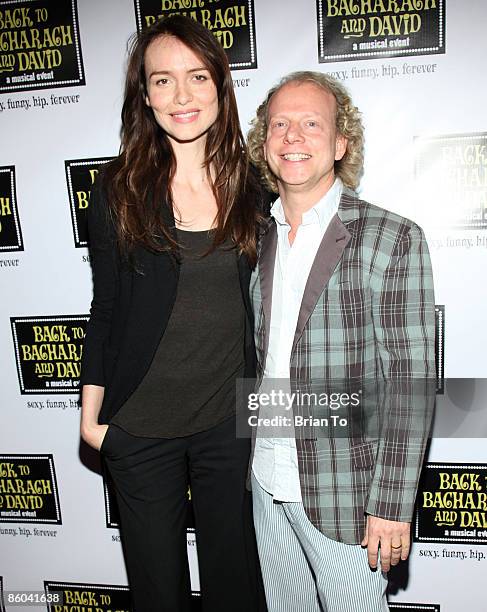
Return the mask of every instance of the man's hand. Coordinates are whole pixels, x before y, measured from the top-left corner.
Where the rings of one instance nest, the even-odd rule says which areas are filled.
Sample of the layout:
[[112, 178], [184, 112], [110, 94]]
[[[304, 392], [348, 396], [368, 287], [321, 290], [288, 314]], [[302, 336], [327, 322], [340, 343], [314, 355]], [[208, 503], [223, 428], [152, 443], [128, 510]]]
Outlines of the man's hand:
[[390, 570], [390, 567], [398, 564], [400, 560], [406, 560], [409, 554], [410, 548], [410, 523], [406, 522], [392, 521], [369, 515], [368, 514], [365, 536], [361, 543], [362, 547], [367, 547], [368, 551], [368, 559], [370, 567], [374, 569], [377, 568], [379, 545], [380, 547], [380, 558], [382, 571], [386, 572]]

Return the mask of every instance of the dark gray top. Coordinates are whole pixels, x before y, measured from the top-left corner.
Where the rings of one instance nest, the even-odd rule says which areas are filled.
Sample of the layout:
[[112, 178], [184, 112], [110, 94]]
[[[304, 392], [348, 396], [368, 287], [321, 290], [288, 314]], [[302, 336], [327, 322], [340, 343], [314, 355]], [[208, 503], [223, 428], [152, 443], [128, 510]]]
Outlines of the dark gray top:
[[220, 248], [206, 256], [200, 257], [212, 243], [212, 231], [189, 231], [177, 230], [178, 241], [181, 246], [181, 265], [176, 300], [167, 327], [147, 373], [139, 386], [110, 421], [134, 435], [149, 437], [175, 438], [207, 430], [235, 414], [235, 381], [244, 374], [244, 346], [245, 312], [239, 280], [236, 250]]

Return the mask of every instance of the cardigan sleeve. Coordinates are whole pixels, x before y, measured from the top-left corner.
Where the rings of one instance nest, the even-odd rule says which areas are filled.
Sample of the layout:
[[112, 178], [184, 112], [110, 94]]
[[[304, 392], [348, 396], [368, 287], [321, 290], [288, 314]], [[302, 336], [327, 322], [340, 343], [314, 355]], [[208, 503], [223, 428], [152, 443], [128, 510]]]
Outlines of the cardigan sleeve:
[[93, 278], [93, 297], [90, 310], [90, 319], [87, 325], [83, 348], [81, 375], [81, 385], [91, 384], [105, 387], [104, 354], [110, 334], [113, 308], [118, 290], [119, 274], [119, 256], [114, 225], [111, 219], [106, 198], [103, 187], [103, 173], [99, 173], [91, 191], [90, 202], [87, 213], [88, 221], [89, 247]]

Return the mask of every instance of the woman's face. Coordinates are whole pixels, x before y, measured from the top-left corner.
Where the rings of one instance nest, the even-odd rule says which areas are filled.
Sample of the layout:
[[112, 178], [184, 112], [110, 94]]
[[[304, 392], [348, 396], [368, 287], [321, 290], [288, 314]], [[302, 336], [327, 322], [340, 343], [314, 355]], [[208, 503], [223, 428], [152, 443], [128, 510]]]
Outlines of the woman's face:
[[175, 37], [166, 35], [152, 41], [145, 52], [146, 103], [152, 110], [158, 124], [170, 138], [180, 143], [191, 142], [206, 137], [207, 130], [212, 126], [218, 116], [218, 93], [209, 71], [194, 52]]

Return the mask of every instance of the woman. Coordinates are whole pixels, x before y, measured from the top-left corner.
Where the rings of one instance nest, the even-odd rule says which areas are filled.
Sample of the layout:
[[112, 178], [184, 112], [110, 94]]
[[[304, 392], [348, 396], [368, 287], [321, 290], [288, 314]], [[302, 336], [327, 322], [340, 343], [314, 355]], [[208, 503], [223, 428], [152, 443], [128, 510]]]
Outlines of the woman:
[[186, 611], [191, 608], [190, 587], [186, 548], [187, 490], [190, 485], [195, 519], [203, 611], [232, 610], [251, 612], [264, 606], [251, 517], [249, 494], [244, 491], [250, 440], [235, 438], [235, 384], [238, 377], [254, 375], [255, 361], [248, 290], [251, 267], [255, 264], [258, 190], [247, 170], [247, 161], [227, 59], [217, 40], [201, 25], [183, 16], [172, 16], [137, 35], [130, 52], [122, 117], [121, 155], [106, 167], [93, 189], [89, 212], [89, 229], [94, 282], [94, 296], [84, 344], [81, 435], [88, 444], [101, 451], [114, 482], [119, 507], [126, 564], [136, 612]]

